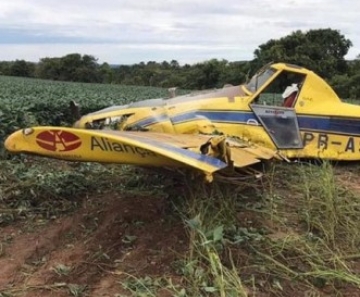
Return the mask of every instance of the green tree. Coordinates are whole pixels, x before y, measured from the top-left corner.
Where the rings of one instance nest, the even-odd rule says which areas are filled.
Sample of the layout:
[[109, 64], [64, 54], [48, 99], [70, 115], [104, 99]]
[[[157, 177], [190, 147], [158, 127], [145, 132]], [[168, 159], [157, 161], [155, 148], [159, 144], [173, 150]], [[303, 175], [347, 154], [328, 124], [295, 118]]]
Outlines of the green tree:
[[1, 61], [0, 64], [0, 75], [11, 75], [11, 63], [7, 61]]
[[96, 58], [90, 55], [86, 55], [82, 56], [78, 53], [74, 53], [58, 58], [45, 58], [41, 59], [37, 66], [36, 71], [36, 76], [40, 78], [57, 80], [68, 81], [85, 82], [94, 83], [103, 81], [102, 74], [100, 67], [97, 62]]
[[345, 99], [350, 97], [350, 79], [348, 74], [342, 74], [340, 75], [335, 75], [331, 78], [330, 83], [333, 88], [335, 91], [340, 97]]
[[47, 58], [49, 57], [41, 59], [38, 65], [37, 66], [36, 72], [36, 76], [40, 78], [45, 79], [59, 80], [61, 71], [60, 66], [60, 58]]
[[10, 68], [10, 72], [9, 74], [13, 76], [28, 77], [33, 77], [34, 75], [34, 69], [35, 69], [33, 64], [24, 60], [17, 60], [11, 64]]
[[242, 83], [246, 81], [246, 74], [248, 71], [248, 62], [229, 62], [231, 63], [227, 63], [220, 75], [219, 80], [220, 85], [230, 84], [237, 85]]
[[350, 91], [349, 92], [349, 97], [353, 99], [359, 99], [360, 101], [360, 73], [358, 73], [354, 75], [350, 78], [349, 87]]
[[349, 97], [351, 98], [360, 99], [360, 55], [358, 55], [355, 60], [351, 62], [350, 67], [350, 72], [349, 70], [350, 75], [349, 82], [349, 88], [348, 86], [349, 92]]
[[257, 69], [263, 65], [272, 61], [277, 62], [284, 62], [298, 64], [314, 71], [325, 78], [330, 78], [336, 74], [345, 74], [348, 69], [345, 57], [353, 43], [337, 30], [328, 29], [315, 29], [304, 32], [299, 30], [294, 32], [289, 35], [276, 40], [272, 39], [265, 43], [260, 45], [254, 52], [255, 59], [252, 62], [252, 68]]
[[355, 75], [360, 73], [360, 53], [354, 60], [350, 61], [349, 62], [349, 71], [348, 71], [350, 75]]
[[76, 53], [72, 53], [65, 56], [60, 59], [60, 80], [67, 81], [77, 81], [76, 76], [76, 70], [81, 67], [82, 67], [82, 59], [80, 54]]
[[100, 65], [99, 70], [99, 74], [103, 83], [112, 83], [114, 78], [114, 72], [113, 70], [108, 63], [104, 63]]

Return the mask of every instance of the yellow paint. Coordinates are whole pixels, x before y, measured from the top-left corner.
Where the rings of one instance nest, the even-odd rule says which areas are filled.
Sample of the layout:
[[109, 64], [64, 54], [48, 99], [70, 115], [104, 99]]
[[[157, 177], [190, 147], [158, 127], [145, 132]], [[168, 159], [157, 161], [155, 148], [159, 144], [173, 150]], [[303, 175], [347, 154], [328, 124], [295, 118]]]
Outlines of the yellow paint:
[[[225, 137], [216, 137], [201, 135], [174, 135], [161, 133], [125, 132], [106, 130], [91, 130], [60, 127], [33, 127], [15, 132], [6, 139], [5, 145], [6, 149], [14, 153], [23, 153], [34, 154], [51, 158], [73, 161], [109, 163], [128, 164], [157, 167], [191, 167], [204, 172], [208, 177], [214, 172], [228, 167], [229, 159], [227, 159]], [[254, 164], [260, 161], [252, 153], [243, 151], [242, 153], [243, 161], [236, 164]], [[202, 154], [199, 147], [209, 142], [209, 148], [207, 152]], [[237, 156], [239, 152], [235, 151], [233, 155]]]
[[[281, 63], [269, 65], [274, 72], [262, 86], [254, 91], [243, 85], [192, 94], [163, 100], [141, 102], [134, 105], [116, 107], [85, 115], [74, 124], [74, 128], [52, 127], [35, 127], [32, 134], [24, 135], [22, 130], [16, 132], [7, 139], [5, 146], [10, 152], [23, 152], [69, 160], [119, 163], [149, 166], [189, 166], [200, 170], [208, 174], [220, 170], [216, 166], [200, 161], [203, 156], [199, 149], [206, 143], [211, 143], [207, 155], [240, 168], [254, 164], [261, 160], [275, 158], [275, 151], [288, 158], [322, 158], [338, 160], [360, 160], [360, 126], [357, 134], [343, 134], [328, 130], [323, 132], [317, 127], [303, 128], [299, 131], [304, 148], [288, 149], [279, 149], [253, 112], [252, 107], [255, 101], [274, 80], [283, 72], [302, 74], [306, 76], [293, 109], [286, 109], [295, 111], [298, 120], [305, 117], [323, 119], [326, 127], [329, 117], [342, 120], [347, 118], [351, 122], [360, 120], [360, 106], [342, 102], [331, 87], [320, 77], [310, 70]], [[67, 152], [51, 151], [41, 148], [36, 141], [37, 134], [54, 128], [74, 134], [81, 139], [82, 146]], [[94, 127], [97, 121], [107, 123], [118, 120], [122, 120], [115, 125], [116, 129], [122, 131], [118, 133], [107, 130], [92, 130], [87, 128]], [[114, 149], [100, 149], [108, 146], [104, 144], [94, 145], [94, 137], [98, 139], [107, 138], [110, 144], [120, 147], [127, 146], [127, 150], [119, 152]], [[175, 152], [168, 147], [161, 147], [162, 144], [193, 152], [198, 155], [198, 159], [183, 155], [181, 151]], [[241, 138], [244, 144], [234, 144], [228, 137]], [[236, 121], [237, 118], [250, 118], [250, 121]], [[218, 134], [226, 136], [211, 139], [212, 135]], [[140, 129], [148, 132], [131, 132]], [[338, 123], [335, 129], [341, 129]], [[207, 117], [217, 118], [212, 121]]]

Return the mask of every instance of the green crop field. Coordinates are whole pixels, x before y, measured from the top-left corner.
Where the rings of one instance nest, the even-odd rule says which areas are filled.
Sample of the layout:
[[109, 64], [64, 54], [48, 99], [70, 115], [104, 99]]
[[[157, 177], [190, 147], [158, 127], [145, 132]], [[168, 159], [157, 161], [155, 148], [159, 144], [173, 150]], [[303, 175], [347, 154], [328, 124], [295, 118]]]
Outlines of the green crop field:
[[[68, 126], [72, 124], [74, 120], [71, 115], [69, 107], [70, 100], [74, 100], [81, 105], [81, 110], [83, 114], [91, 112], [113, 105], [119, 105], [126, 104], [132, 101], [165, 97], [169, 96], [167, 89], [152, 87], [130, 86], [78, 83], [62, 82], [34, 79], [14, 77], [0, 76], [0, 143], [2, 144], [4, 137], [19, 128], [29, 125], [63, 125]], [[183, 94], [187, 91], [180, 90], [178, 94]]]
[[167, 89], [152, 87], [130, 86], [99, 84], [75, 83], [25, 78], [0, 76], [0, 102], [4, 102], [16, 106], [26, 106], [39, 103], [46, 104], [51, 103], [60, 106], [63, 104], [67, 104], [69, 99], [75, 99], [80, 100], [82, 104], [86, 104], [90, 106], [93, 104], [101, 105], [116, 104], [126, 104], [127, 102], [141, 98], [147, 99], [168, 96]]
[[166, 89], [145, 87], [96, 84], [75, 83], [51, 81], [13, 77], [8, 77], [0, 76], [0, 109], [5, 117], [9, 111], [12, 115], [18, 112], [29, 112], [36, 116], [40, 124], [52, 124], [61, 121], [62, 116], [65, 123], [68, 119], [68, 108], [70, 100], [74, 100], [80, 104], [85, 113], [112, 105], [119, 105], [128, 103], [135, 100], [165, 97], [169, 95]]
[[[359, 164], [350, 165], [297, 163], [274, 163], [269, 165], [261, 178], [230, 184], [218, 182], [206, 184], [190, 175], [180, 173], [171, 175], [136, 167], [66, 162], [30, 156], [15, 158], [3, 153], [0, 160], [0, 297], [36, 296], [187, 297], [333, 297], [360, 297], [360, 215]], [[68, 106], [70, 99], [81, 103], [83, 114], [114, 104], [124, 104], [130, 101], [169, 96], [166, 89], [143, 87], [58, 82], [0, 76], [0, 145], [8, 134], [16, 129], [30, 125], [71, 125], [72, 121]]]

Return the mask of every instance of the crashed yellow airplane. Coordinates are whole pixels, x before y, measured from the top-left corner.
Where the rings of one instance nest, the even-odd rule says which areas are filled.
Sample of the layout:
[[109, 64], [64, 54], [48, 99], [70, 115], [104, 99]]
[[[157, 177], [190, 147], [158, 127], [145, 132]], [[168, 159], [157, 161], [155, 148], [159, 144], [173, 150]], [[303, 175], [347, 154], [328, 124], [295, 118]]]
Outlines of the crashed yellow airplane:
[[31, 154], [72, 161], [115, 163], [166, 168], [192, 168], [204, 173], [210, 181], [214, 173], [235, 174], [265, 160], [309, 158], [337, 160], [360, 160], [360, 106], [342, 102], [332, 88], [320, 77], [312, 71], [296, 65], [281, 63], [273, 63], [263, 67], [245, 84], [237, 86], [226, 85], [223, 88], [165, 99], [154, 99], [141, 101], [121, 106], [114, 106], [80, 117], [72, 128], [60, 127], [36, 127], [26, 128], [15, 132], [6, 139], [5, 146], [9, 152]]

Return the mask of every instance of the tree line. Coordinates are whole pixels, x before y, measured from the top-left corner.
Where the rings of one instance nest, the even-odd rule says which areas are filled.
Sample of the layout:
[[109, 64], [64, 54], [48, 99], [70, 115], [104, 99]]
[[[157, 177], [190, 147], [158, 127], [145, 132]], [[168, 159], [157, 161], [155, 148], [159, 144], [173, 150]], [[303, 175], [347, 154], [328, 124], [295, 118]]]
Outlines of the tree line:
[[302, 66], [314, 71], [330, 83], [341, 98], [360, 98], [360, 54], [353, 61], [347, 61], [345, 57], [353, 43], [337, 30], [327, 29], [315, 29], [304, 32], [299, 30], [278, 39], [272, 39], [254, 49], [254, 58], [249, 61], [230, 62], [224, 59], [213, 59], [193, 64], [180, 65], [176, 60], [159, 62], [151, 61], [128, 65], [110, 65], [106, 63], [99, 64], [95, 57], [91, 55], [74, 53], [61, 57], [49, 58], [42, 58], [38, 63], [34, 63], [22, 60], [0, 62], [0, 74], [5, 75], [27, 77], [65, 81], [96, 83], [106, 83], [163, 87], [167, 88], [175, 86], [184, 89], [197, 90], [221, 87], [225, 84], [232, 84], [236, 85], [244, 82], [261, 67], [270, 62], [287, 62]]

